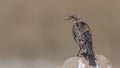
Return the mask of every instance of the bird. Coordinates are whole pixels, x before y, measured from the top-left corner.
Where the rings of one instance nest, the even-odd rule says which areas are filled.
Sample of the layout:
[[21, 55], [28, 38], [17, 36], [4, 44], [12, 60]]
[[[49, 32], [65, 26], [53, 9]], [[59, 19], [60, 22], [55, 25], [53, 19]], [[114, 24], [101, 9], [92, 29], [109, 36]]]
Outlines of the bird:
[[77, 56], [79, 56], [83, 57], [87, 60], [89, 61], [89, 66], [94, 66], [95, 68], [96, 64], [95, 60], [96, 60], [94, 51], [93, 48], [94, 50], [93, 46], [92, 37], [92, 33], [87, 23], [86, 23], [82, 21], [82, 17], [80, 15], [72, 14], [73, 15], [68, 15], [65, 20], [72, 20], [74, 24], [73, 25], [72, 31], [73, 37], [75, 41], [78, 45], [79, 46], [79, 50], [77, 54]]

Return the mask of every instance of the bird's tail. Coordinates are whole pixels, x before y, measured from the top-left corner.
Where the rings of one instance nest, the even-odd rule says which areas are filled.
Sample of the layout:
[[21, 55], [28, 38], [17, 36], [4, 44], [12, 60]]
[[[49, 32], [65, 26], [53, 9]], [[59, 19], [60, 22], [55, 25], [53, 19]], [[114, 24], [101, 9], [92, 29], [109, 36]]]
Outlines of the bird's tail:
[[88, 55], [89, 65], [92, 66], [96, 66], [96, 64], [95, 60], [96, 60], [94, 56], [92, 55]]

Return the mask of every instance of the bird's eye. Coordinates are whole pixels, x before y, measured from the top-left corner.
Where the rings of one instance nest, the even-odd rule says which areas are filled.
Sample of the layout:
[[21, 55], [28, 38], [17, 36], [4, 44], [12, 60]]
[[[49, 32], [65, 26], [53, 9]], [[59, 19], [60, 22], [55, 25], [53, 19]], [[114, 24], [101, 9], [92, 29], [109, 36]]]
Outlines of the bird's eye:
[[70, 18], [75, 18], [73, 16]]

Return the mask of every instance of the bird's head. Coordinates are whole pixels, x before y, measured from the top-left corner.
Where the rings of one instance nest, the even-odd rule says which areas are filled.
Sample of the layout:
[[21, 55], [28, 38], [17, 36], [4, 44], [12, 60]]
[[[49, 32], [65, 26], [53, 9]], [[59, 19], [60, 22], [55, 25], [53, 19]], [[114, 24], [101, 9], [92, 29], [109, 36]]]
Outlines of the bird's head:
[[76, 14], [74, 14], [66, 16], [65, 20], [71, 20], [75, 22], [81, 21], [82, 17]]

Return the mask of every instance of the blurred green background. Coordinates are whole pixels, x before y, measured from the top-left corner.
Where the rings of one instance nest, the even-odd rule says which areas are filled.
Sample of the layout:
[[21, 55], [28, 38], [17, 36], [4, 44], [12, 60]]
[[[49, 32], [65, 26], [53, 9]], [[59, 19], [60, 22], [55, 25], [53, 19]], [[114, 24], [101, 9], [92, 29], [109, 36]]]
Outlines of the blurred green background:
[[75, 56], [78, 50], [78, 47], [74, 40], [72, 36], [72, 31], [71, 31], [73, 23], [70, 21], [66, 21], [64, 20], [65, 16], [71, 14], [75, 13], [79, 13], [83, 18], [83, 21], [87, 22], [89, 25], [92, 31], [93, 35], [93, 40], [94, 46], [96, 53], [105, 55], [111, 62], [114, 66], [115, 68], [119, 68], [120, 66], [120, 53], [119, 55], [120, 49], [120, 45], [119, 47], [120, 41], [120, 5], [120, 1], [118, 0], [0, 0], [0, 68], [57, 68], [57, 66], [61, 64], [68, 58], [72, 56]]

